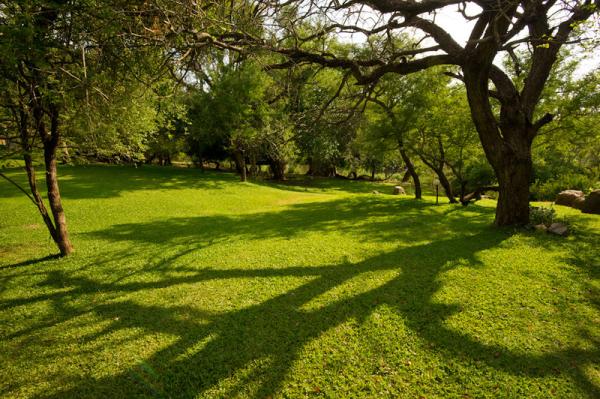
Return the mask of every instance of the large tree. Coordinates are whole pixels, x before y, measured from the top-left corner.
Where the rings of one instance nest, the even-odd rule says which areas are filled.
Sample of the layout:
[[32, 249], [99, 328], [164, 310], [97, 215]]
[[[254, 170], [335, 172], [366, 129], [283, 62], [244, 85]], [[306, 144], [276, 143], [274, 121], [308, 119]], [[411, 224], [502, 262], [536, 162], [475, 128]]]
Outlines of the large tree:
[[[464, 82], [471, 114], [486, 155], [495, 172], [499, 185], [499, 196], [495, 221], [497, 225], [526, 224], [529, 219], [529, 187], [532, 174], [531, 146], [534, 139], [542, 127], [552, 121], [553, 115], [548, 113], [541, 115], [538, 108], [543, 90], [562, 48], [584, 38], [582, 24], [597, 12], [600, 0], [526, 0], [474, 1], [452, 0], [369, 0], [329, 1], [290, 0], [271, 3], [270, 12], [280, 16], [277, 20], [289, 28], [283, 31], [295, 33], [290, 27], [305, 19], [319, 19], [321, 27], [312, 35], [295, 34], [294, 46], [282, 46], [281, 37], [276, 32], [270, 41], [261, 41], [259, 45], [280, 53], [295, 63], [310, 62], [350, 71], [360, 84], [369, 84], [378, 80], [387, 73], [409, 74], [440, 65], [453, 66], [459, 70], [453, 75]], [[395, 32], [409, 30], [418, 32], [432, 44], [400, 48], [392, 38], [377, 53], [369, 52], [367, 58], [358, 54], [336, 53], [324, 48], [321, 52], [304, 45], [318, 36], [343, 33], [374, 35], [393, 38]], [[465, 20], [465, 28], [471, 29], [467, 43], [461, 43], [436, 21], [435, 14], [451, 6], [456, 7]], [[504, 52], [518, 58], [518, 50], [523, 48], [530, 52], [530, 62], [518, 71], [518, 78], [493, 62]]]

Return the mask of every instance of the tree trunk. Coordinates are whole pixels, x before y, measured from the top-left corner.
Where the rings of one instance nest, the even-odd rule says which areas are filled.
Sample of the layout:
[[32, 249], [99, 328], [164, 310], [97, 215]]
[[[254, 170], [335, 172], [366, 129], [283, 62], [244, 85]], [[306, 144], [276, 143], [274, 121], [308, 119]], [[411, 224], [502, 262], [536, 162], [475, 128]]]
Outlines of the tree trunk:
[[[19, 133], [21, 137], [21, 147], [23, 151], [23, 159], [25, 162], [25, 170], [27, 173], [27, 179], [33, 200], [48, 230], [53, 241], [58, 244], [59, 240], [57, 230], [54, 225], [38, 189], [37, 186], [37, 182], [35, 174], [35, 170], [31, 156], [32, 147], [29, 132], [29, 115], [24, 109], [20, 109], [18, 114], [19, 116]], [[64, 255], [68, 254], [68, 250], [66, 254], [61, 251]]]
[[460, 202], [462, 203], [466, 194], [466, 191], [467, 181], [461, 179], [460, 182]]
[[443, 161], [441, 166], [438, 164], [437, 166], [433, 163], [429, 161], [421, 154], [419, 154], [420, 159], [435, 173], [438, 178], [440, 184], [443, 188], [446, 195], [450, 203], [458, 203], [453, 193], [451, 185], [447, 177], [444, 172], [443, 167]]
[[420, 180], [413, 163], [411, 161], [407, 154], [402, 145], [400, 147], [400, 153], [403, 160], [407, 168], [407, 172], [409, 173], [413, 180], [414, 187], [415, 193], [415, 199], [422, 199], [422, 194]]
[[495, 166], [496, 174], [499, 185], [499, 195], [496, 212], [495, 220], [495, 224], [499, 226], [514, 225], [524, 225], [529, 223], [529, 186], [532, 173], [532, 168], [531, 159], [519, 161], [516, 157], [510, 159], [506, 157], [501, 165]]
[[235, 150], [233, 154], [234, 156], [235, 165], [237, 170], [240, 175], [240, 179], [243, 183], [247, 180], [246, 169], [244, 153], [243, 155], [242, 151], [236, 150]]
[[57, 168], [56, 151], [57, 147], [53, 140], [44, 143], [44, 155], [46, 174], [46, 182], [49, 205], [53, 215], [56, 231], [56, 235], [54, 239], [60, 251], [63, 256], [69, 255], [74, 250], [69, 238], [66, 221], [66, 217], [63, 209], [58, 182]]
[[250, 176], [254, 178], [258, 176], [259, 174], [259, 169], [257, 163], [256, 154], [252, 154], [250, 157]]
[[[529, 223], [529, 186], [532, 173], [531, 148], [532, 141], [541, 125], [531, 123], [527, 110], [516, 90], [508, 90], [504, 93], [500, 111], [500, 123], [495, 117], [489, 99], [489, 67], [483, 68], [479, 65], [474, 65], [470, 68], [463, 68], [465, 84], [472, 118], [479, 135], [486, 156], [493, 168], [499, 184], [499, 195], [494, 223], [499, 226], [522, 225]], [[486, 61], [491, 66], [491, 58]]]
[[276, 160], [270, 160], [270, 165], [271, 171], [273, 175], [273, 179], [280, 181], [284, 181], [285, 179], [285, 170], [286, 164], [284, 161]]
[[65, 215], [62, 204], [58, 182], [57, 167], [57, 158], [56, 154], [60, 141], [58, 111], [56, 107], [51, 105], [49, 109], [51, 129], [48, 133], [44, 121], [44, 112], [39, 104], [35, 104], [32, 108], [34, 121], [37, 132], [43, 144], [44, 152], [45, 173], [48, 201], [52, 215], [51, 219], [37, 187], [35, 172], [31, 156], [31, 147], [29, 143], [29, 135], [26, 115], [24, 111], [21, 113], [22, 125], [20, 126], [24, 160], [30, 188], [36, 205], [53, 240], [58, 247], [62, 256], [68, 255], [74, 250], [69, 238]]
[[25, 162], [25, 169], [27, 174], [29, 186], [35, 203], [53, 241], [57, 242], [57, 233], [51, 218], [45, 206], [42, 198], [37, 187], [35, 169], [33, 165], [32, 159], [28, 151], [24, 149], [23, 157]]
[[450, 203], [457, 203], [457, 201], [455, 197], [454, 196], [451, 185], [445, 174], [442, 170], [434, 170], [441, 184]]
[[50, 135], [45, 130], [45, 126], [41, 118], [36, 117], [36, 121], [39, 133], [43, 141], [47, 192], [49, 205], [53, 216], [56, 233], [55, 241], [60, 251], [63, 256], [69, 255], [73, 250], [73, 248], [69, 238], [66, 221], [66, 216], [63, 210], [58, 181], [56, 152], [60, 142], [58, 111], [55, 106], [50, 105]]

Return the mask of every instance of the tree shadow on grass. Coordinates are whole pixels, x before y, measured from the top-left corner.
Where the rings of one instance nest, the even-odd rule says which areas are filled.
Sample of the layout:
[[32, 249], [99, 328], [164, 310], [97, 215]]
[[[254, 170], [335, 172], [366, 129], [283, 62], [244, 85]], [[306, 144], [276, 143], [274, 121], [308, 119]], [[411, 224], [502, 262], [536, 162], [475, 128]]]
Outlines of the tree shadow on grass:
[[[196, 243], [200, 248], [223, 240], [240, 239], [258, 240], [270, 238], [292, 239], [310, 232], [331, 232], [360, 234], [364, 241], [383, 242], [416, 242], [438, 238], [450, 237], [459, 234], [469, 234], [484, 226], [490, 226], [493, 208], [475, 207], [465, 208], [453, 205], [437, 206], [419, 201], [406, 199], [397, 201], [372, 197], [362, 197], [293, 205], [280, 212], [265, 212], [235, 216], [227, 215], [217, 215], [163, 219], [145, 223], [131, 223], [114, 225], [107, 229], [88, 233], [89, 236], [110, 241], [126, 241], [144, 244], [171, 243], [171, 244]], [[467, 216], [468, 223], [463, 222]]]
[[[242, 393], [257, 398], [269, 397], [281, 391], [283, 382], [304, 348], [324, 333], [350, 320], [362, 323], [380, 306], [386, 306], [402, 317], [407, 327], [424, 340], [433, 344], [445, 359], [473, 359], [495, 370], [517, 376], [548, 376], [573, 359], [589, 363], [600, 356], [600, 351], [569, 348], [540, 355], [511, 351], [497, 344], [486, 344], [467, 333], [449, 328], [445, 321], [460, 311], [460, 304], [441, 304], [432, 298], [441, 288], [440, 275], [458, 265], [481, 267], [479, 252], [502, 245], [507, 233], [489, 227], [490, 211], [472, 206], [468, 217], [457, 207], [436, 208], [406, 203], [364, 199], [360, 200], [297, 205], [281, 212], [252, 214], [234, 218], [223, 216], [186, 219], [178, 218], [146, 224], [119, 225], [93, 234], [106, 240], [129, 241], [141, 247], [139, 255], [155, 242], [168, 243], [177, 247], [191, 241], [204, 242], [252, 236], [256, 240], [277, 236], [292, 237], [303, 232], [333, 229], [352, 229], [373, 240], [399, 240], [416, 244], [397, 248], [357, 263], [344, 262], [319, 266], [247, 269], [243, 268], [220, 269], [179, 267], [175, 276], [166, 268], [153, 280], [118, 279], [110, 282], [65, 273], [59, 270], [50, 272], [41, 287], [56, 288], [60, 291], [33, 297], [0, 302], [1, 307], [21, 306], [38, 301], [51, 301], [57, 314], [67, 320], [87, 312], [104, 321], [102, 329], [83, 338], [89, 342], [121, 330], [134, 329], [148, 335], [163, 333], [178, 338], [146, 359], [138, 366], [105, 378], [74, 377], [64, 382], [69, 387], [54, 395], [39, 395], [43, 397], [124, 397], [145, 396], [190, 398], [209, 393], [232, 376], [253, 367], [245, 376], [219, 396], [230, 397], [241, 393], [249, 381], [257, 384], [252, 391]], [[145, 292], [183, 285], [201, 289], [207, 282], [262, 278], [302, 278], [302, 284], [261, 302], [239, 309], [218, 313], [207, 311], [191, 305], [154, 305], [127, 298], [127, 294]], [[377, 286], [315, 307], [306, 305], [357, 277], [379, 271], [398, 271], [397, 275]], [[598, 388], [578, 367], [563, 371], [584, 391], [594, 398], [599, 394]], [[67, 306], [69, 299], [90, 296], [104, 293], [109, 300], [87, 306]], [[377, 222], [377, 217], [397, 210], [399, 217]], [[50, 323], [15, 333], [12, 337], [23, 336]], [[441, 217], [449, 228], [443, 229], [437, 224]]]
[[60, 259], [62, 255], [58, 254], [51, 254], [53, 255], [48, 255], [40, 258], [32, 259], [20, 262], [7, 265], [0, 266], [0, 270], [9, 269], [13, 268], [24, 267], [37, 264], [43, 262], [51, 260]]
[[[171, 167], [146, 166], [138, 168], [127, 166], [90, 165], [92, 166], [62, 166], [58, 170], [62, 198], [70, 199], [109, 198], [118, 196], [125, 192], [141, 190], [203, 189], [220, 189], [239, 180], [233, 173], [205, 172], [198, 169], [186, 169]], [[20, 168], [8, 171], [11, 177], [24, 187], [27, 187], [26, 172]], [[15, 188], [7, 183], [5, 190], [0, 184], [0, 198], [16, 197], [24, 195]], [[38, 179], [43, 178], [43, 174], [39, 174]]]
[[[371, 193], [375, 190], [385, 194], [393, 195], [392, 194], [394, 184], [387, 182], [376, 182], [365, 180], [354, 180], [338, 178], [322, 177], [312, 177], [299, 175], [289, 177], [286, 181], [264, 180], [253, 180], [252, 183], [273, 187], [283, 190], [302, 192], [311, 191], [311, 192], [320, 191], [324, 192], [333, 191], [359, 194], [361, 193], [366, 194]], [[409, 191], [412, 189], [406, 187]]]
[[[112, 392], [125, 396], [150, 394], [161, 397], [193, 397], [208, 390], [254, 362], [268, 359], [268, 365], [247, 378], [260, 380], [260, 384], [252, 396], [263, 399], [281, 390], [281, 384], [303, 347], [326, 331], [352, 319], [361, 324], [378, 306], [387, 305], [403, 316], [408, 327], [433, 344], [448, 358], [468, 356], [498, 370], [518, 376], [546, 376], [569, 360], [590, 361], [600, 356], [600, 352], [570, 349], [545, 355], [532, 355], [513, 353], [498, 345], [483, 344], [467, 334], [447, 328], [443, 322], [460, 310], [458, 306], [433, 303], [432, 296], [440, 287], [437, 277], [455, 259], [475, 266], [479, 263], [476, 253], [501, 243], [497, 232], [483, 232], [472, 237], [466, 245], [463, 238], [439, 241], [429, 244], [401, 249], [372, 258], [360, 263], [325, 266], [321, 267], [247, 270], [205, 270], [177, 281], [163, 281], [140, 284], [103, 285], [91, 280], [58, 275], [52, 277], [46, 284], [73, 287], [70, 294], [84, 294], [92, 290], [126, 292], [162, 288], [171, 284], [189, 284], [218, 279], [226, 279], [299, 276], [312, 278], [309, 282], [256, 305], [223, 314], [203, 313], [192, 307], [144, 305], [131, 301], [99, 305], [91, 310], [97, 316], [112, 323], [100, 333], [107, 334], [119, 329], [142, 328], [147, 334], [164, 333], [180, 337], [175, 343], [145, 359], [143, 367], [105, 379], [86, 379], [70, 381], [76, 387], [59, 393], [56, 397], [102, 397]], [[310, 310], [301, 309], [304, 304], [363, 273], [393, 269], [402, 271], [398, 277], [372, 290]], [[599, 390], [579, 370], [573, 370], [571, 378], [593, 397]], [[208, 341], [194, 352], [189, 350], [204, 340]], [[227, 392], [223, 396], [231, 396], [234, 392]]]

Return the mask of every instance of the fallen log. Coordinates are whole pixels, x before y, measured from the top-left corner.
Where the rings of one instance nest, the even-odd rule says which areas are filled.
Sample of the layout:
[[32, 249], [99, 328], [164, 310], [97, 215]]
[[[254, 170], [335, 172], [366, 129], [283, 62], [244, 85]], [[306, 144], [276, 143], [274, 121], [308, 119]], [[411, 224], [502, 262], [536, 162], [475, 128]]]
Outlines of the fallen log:
[[489, 191], [493, 191], [498, 192], [500, 187], [496, 186], [484, 186], [478, 188], [474, 191], [466, 195], [460, 199], [460, 201], [463, 206], [467, 206], [471, 201], [476, 201], [481, 199], [481, 195], [485, 192]]

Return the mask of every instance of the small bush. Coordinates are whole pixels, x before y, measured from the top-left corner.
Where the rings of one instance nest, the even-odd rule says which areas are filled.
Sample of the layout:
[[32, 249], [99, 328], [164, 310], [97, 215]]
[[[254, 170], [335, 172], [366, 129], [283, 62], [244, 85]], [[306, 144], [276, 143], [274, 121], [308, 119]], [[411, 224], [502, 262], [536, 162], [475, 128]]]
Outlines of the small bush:
[[533, 225], [545, 224], [543, 225], [549, 226], [556, 221], [556, 212], [554, 208], [550, 207], [530, 207], [530, 223]]

